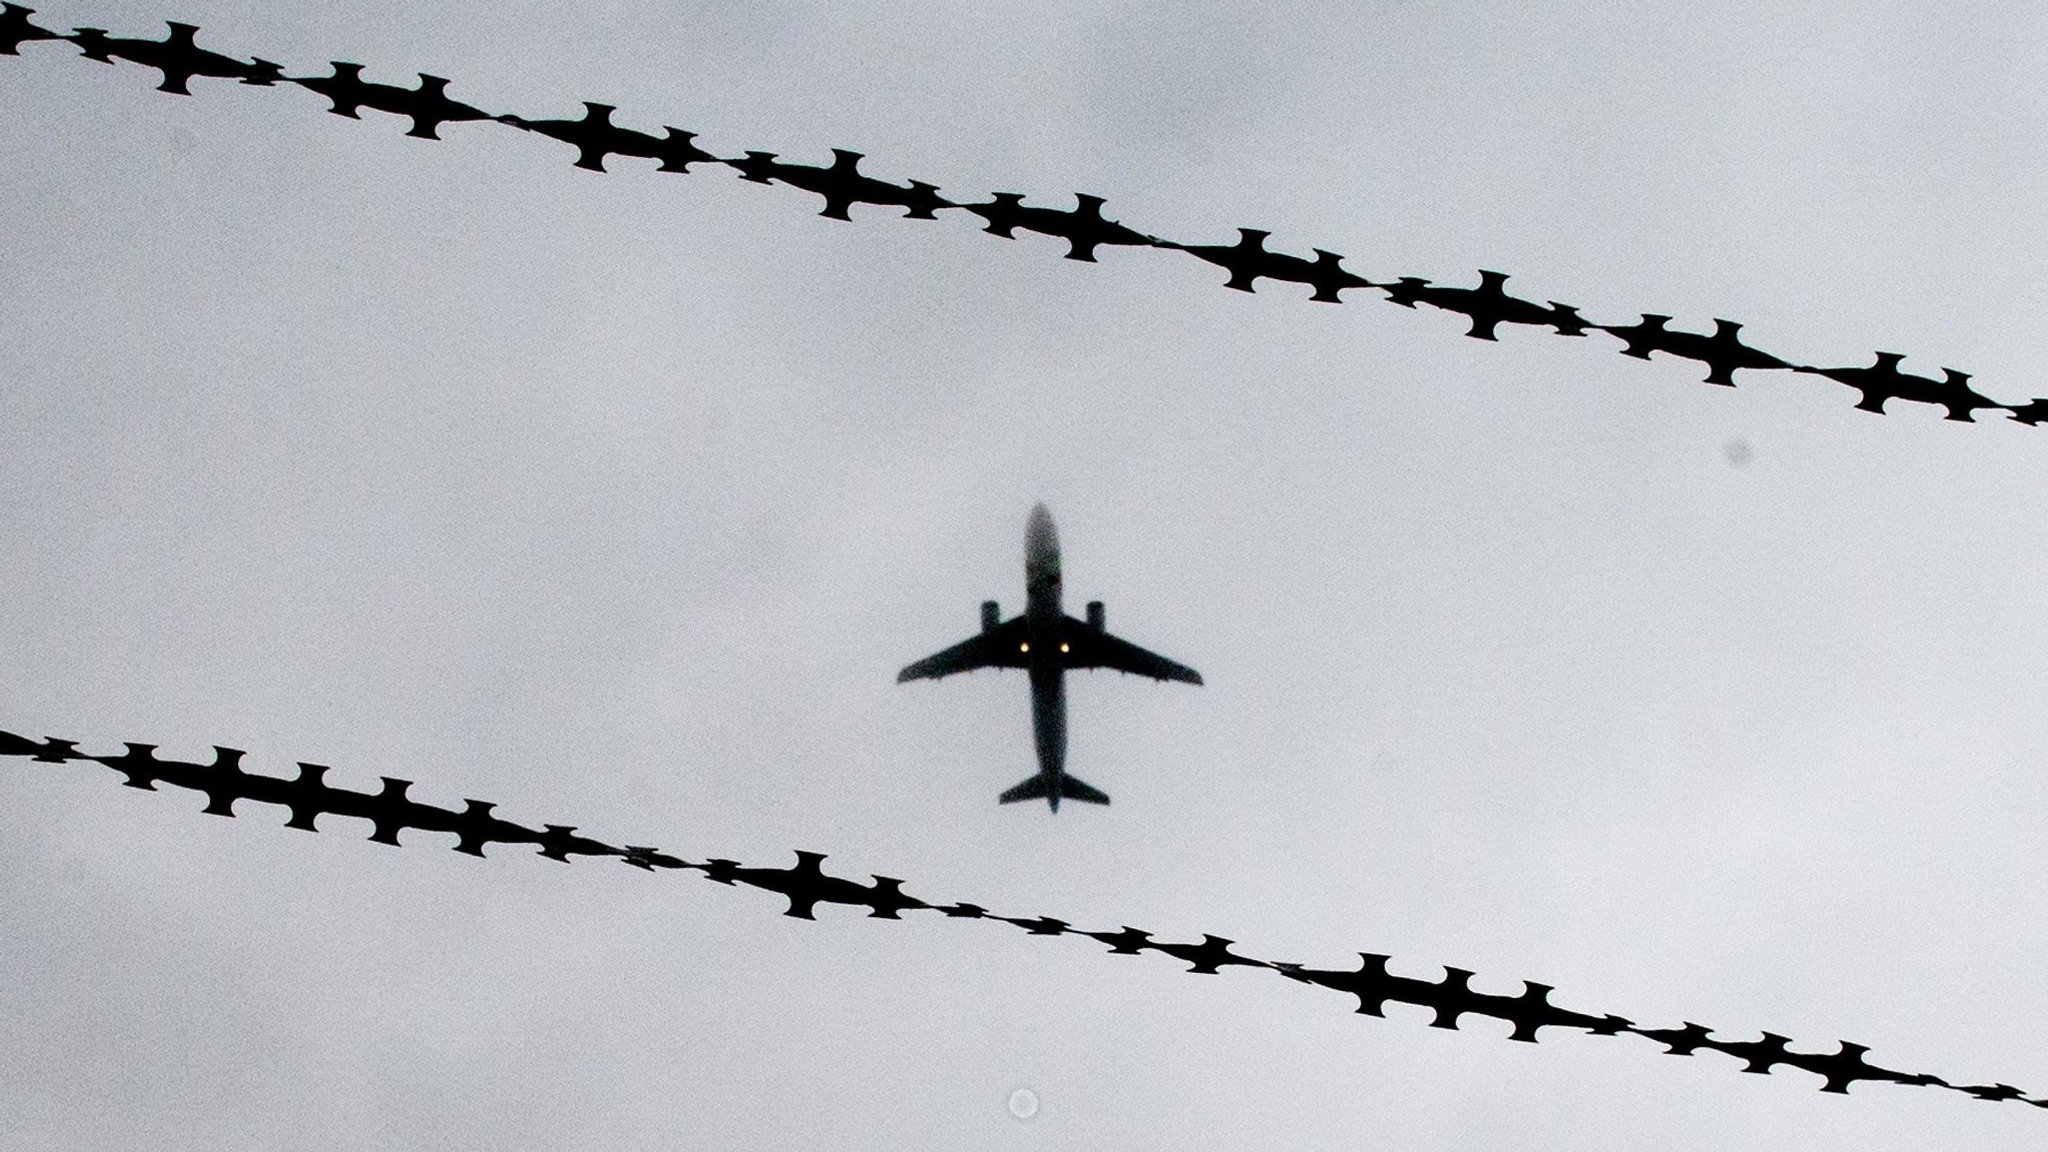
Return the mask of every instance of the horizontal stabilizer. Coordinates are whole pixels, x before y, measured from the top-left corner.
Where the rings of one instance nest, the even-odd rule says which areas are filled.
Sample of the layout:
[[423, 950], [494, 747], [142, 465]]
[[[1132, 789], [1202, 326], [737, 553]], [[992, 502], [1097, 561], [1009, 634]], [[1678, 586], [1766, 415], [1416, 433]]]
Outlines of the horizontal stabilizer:
[[999, 802], [1006, 804], [1026, 800], [1042, 798], [1047, 795], [1047, 777], [1041, 774], [1032, 777], [1002, 793]]
[[1070, 775], [1061, 775], [1061, 793], [1064, 798], [1107, 806], [1111, 799], [1104, 793], [1090, 786]]
[[[1070, 775], [1059, 776], [1060, 798], [1104, 805], [1111, 803], [1109, 797], [1104, 793]], [[1048, 798], [1047, 775], [1039, 773], [1001, 794], [1000, 802], [1005, 804], [1026, 800]]]

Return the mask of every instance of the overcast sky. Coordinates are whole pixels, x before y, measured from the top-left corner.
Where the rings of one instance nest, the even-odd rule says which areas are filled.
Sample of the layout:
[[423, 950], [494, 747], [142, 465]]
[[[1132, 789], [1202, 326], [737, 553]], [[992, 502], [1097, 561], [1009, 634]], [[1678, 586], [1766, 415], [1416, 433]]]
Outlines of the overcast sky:
[[[1699, 366], [1519, 327], [1470, 341], [1459, 316], [1269, 282], [1248, 296], [1185, 254], [1117, 248], [1078, 264], [1055, 239], [987, 237], [974, 217], [821, 219], [810, 194], [625, 159], [581, 172], [567, 146], [486, 122], [411, 140], [395, 117], [335, 118], [313, 92], [195, 80], [189, 98], [155, 92], [156, 73], [39, 42], [0, 62], [0, 729], [195, 756], [231, 744], [271, 775], [316, 760], [353, 788], [398, 775], [430, 802], [493, 799], [509, 819], [776, 867], [800, 847], [928, 897], [1189, 941], [1215, 932], [1252, 955], [1346, 969], [1364, 949], [1425, 980], [1455, 964], [1492, 992], [1543, 981], [1563, 1006], [1823, 1050], [1853, 1039], [1884, 1066], [2048, 1093], [2041, 958], [2048, 949], [2048, 612], [2041, 600], [2048, 434], [1987, 413], [1973, 426], [1906, 402], [1879, 418], [1818, 377], [1745, 372], [1734, 390], [1702, 384]], [[1829, 1097], [1806, 1072], [1746, 1077], [1720, 1053], [1675, 1060], [1639, 1036], [1510, 1043], [1496, 1020], [1436, 1031], [1418, 1007], [1356, 1017], [1349, 997], [1247, 969], [1191, 977], [1173, 960], [941, 916], [782, 918], [777, 896], [617, 866], [371, 845], [353, 820], [308, 837], [262, 804], [218, 821], [192, 793], [127, 791], [102, 768], [7, 763], [0, 785], [0, 1148], [1862, 1149], [2039, 1148], [2048, 1113], [1881, 1083]], [[1600, 322], [1742, 320], [1750, 342], [1801, 363], [1960, 369], [2001, 402], [2047, 394], [2048, 19], [2036, 5], [1725, 4], [1028, 5], [49, 3], [36, 20], [157, 38], [167, 18], [201, 25], [201, 45], [314, 75], [345, 59], [394, 84], [428, 71], [488, 111], [566, 117], [596, 99], [630, 127], [691, 129], [711, 151], [819, 163], [850, 147], [873, 175], [1065, 208], [1083, 190], [1142, 232], [1212, 244], [1263, 227], [1278, 251], [1334, 250], [1360, 275], [1471, 284], [1482, 267]], [[1104, 599], [1113, 631], [1203, 671], [1206, 687], [1081, 675], [1070, 685], [1071, 769], [1116, 802], [1048, 811], [994, 801], [1033, 770], [1025, 681], [1001, 673], [898, 686], [896, 668], [973, 632], [980, 599], [1021, 606], [1023, 523], [1039, 499], [1059, 520], [1069, 600]]]

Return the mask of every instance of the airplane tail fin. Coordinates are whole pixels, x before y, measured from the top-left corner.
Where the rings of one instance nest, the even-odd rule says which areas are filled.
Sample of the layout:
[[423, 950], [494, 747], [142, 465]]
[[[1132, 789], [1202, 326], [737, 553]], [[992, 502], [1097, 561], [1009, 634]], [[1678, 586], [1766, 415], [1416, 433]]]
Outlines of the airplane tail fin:
[[[1104, 793], [1070, 775], [1059, 776], [1059, 798], [1104, 805], [1110, 804], [1110, 798]], [[1001, 794], [1000, 802], [1006, 804], [1026, 800], [1048, 798], [1047, 776], [1039, 773]]]

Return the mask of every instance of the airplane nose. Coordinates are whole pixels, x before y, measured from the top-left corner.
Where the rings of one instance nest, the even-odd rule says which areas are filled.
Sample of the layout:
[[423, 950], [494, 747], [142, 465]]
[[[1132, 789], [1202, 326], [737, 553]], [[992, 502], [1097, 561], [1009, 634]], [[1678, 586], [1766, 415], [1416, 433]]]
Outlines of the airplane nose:
[[1037, 564], [1057, 555], [1058, 551], [1057, 535], [1051, 515], [1042, 501], [1032, 508], [1027, 527], [1026, 554], [1028, 563]]

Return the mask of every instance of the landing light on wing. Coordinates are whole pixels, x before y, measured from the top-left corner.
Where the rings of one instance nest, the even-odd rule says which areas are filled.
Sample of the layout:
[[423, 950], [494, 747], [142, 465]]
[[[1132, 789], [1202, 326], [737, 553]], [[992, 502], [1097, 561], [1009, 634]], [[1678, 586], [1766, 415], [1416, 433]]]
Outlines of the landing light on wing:
[[1021, 642], [1019, 649], [1021, 653], [1028, 653], [1030, 649], [1028, 641], [1026, 642]]
[[1070, 651], [1070, 645], [1066, 642], [1062, 642], [1060, 645], [1060, 650], [1062, 653], [1066, 653]]

